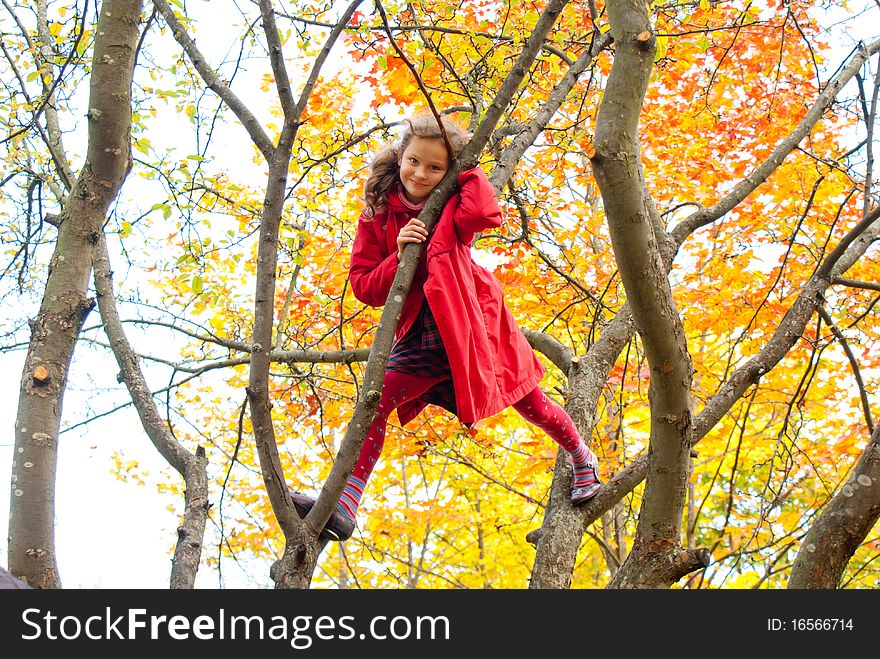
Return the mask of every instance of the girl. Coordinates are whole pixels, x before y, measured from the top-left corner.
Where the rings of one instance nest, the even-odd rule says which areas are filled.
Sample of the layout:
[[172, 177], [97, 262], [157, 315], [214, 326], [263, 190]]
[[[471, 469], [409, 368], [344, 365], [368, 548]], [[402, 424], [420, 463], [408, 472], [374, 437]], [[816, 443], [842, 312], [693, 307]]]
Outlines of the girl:
[[[464, 424], [471, 424], [513, 406], [522, 416], [545, 431], [569, 453], [574, 474], [571, 502], [577, 506], [593, 497], [600, 487], [597, 459], [582, 440], [570, 416], [538, 388], [545, 371], [503, 301], [501, 286], [491, 273], [474, 262], [470, 251], [474, 233], [501, 226], [502, 217], [494, 190], [480, 167], [463, 172], [458, 176], [459, 191], [450, 197], [430, 237], [418, 216], [428, 196], [444, 176], [452, 160], [467, 143], [471, 136], [447, 118], [442, 120], [453, 153], [449, 152], [434, 115], [417, 115], [405, 121], [401, 139], [374, 157], [365, 187], [365, 206], [360, 216], [350, 262], [350, 280], [354, 294], [364, 304], [379, 307], [385, 304], [405, 244], [429, 241], [422, 254], [401, 315], [383, 383], [382, 397], [353, 472], [322, 535], [340, 541], [350, 537], [355, 527], [355, 517], [365, 486], [381, 453], [389, 414], [396, 408], [400, 422], [405, 425], [430, 402], [454, 412]], [[315, 503], [313, 498], [291, 492], [298, 514], [303, 518]]]

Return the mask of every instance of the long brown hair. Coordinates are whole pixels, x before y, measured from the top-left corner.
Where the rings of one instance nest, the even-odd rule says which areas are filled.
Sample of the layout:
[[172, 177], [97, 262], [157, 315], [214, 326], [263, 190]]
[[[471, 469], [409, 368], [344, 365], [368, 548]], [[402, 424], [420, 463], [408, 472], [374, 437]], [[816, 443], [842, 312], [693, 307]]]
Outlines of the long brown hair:
[[[414, 138], [427, 138], [445, 140], [434, 115], [426, 113], [418, 113], [403, 121], [403, 129], [399, 139], [380, 150], [373, 158], [364, 189], [364, 206], [363, 215], [370, 219], [385, 206], [388, 193], [399, 181], [400, 166], [398, 160], [399, 156]], [[466, 145], [473, 136], [456, 123], [445, 117], [440, 117], [452, 151], [449, 155], [450, 162]]]

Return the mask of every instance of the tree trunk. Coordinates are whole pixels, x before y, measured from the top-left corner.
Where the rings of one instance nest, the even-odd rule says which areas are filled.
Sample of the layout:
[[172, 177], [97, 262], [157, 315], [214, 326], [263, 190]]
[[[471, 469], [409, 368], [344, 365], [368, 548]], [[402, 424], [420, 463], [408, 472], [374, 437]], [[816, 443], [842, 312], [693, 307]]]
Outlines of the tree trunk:
[[[409, 244], [405, 248], [380, 319], [379, 327], [373, 342], [363, 378], [361, 392], [332, 469], [307, 520], [315, 520], [315, 527], [322, 527], [332, 512], [352, 471], [379, 403], [388, 356], [406, 297], [409, 291], [423, 244]], [[475, 165], [503, 114], [510, 105], [559, 15], [569, 0], [550, 0], [542, 12], [524, 47], [477, 127], [471, 140], [453, 162], [443, 179], [433, 190], [419, 216], [428, 230], [432, 229], [444, 205], [454, 191], [458, 173]]]
[[645, 188], [640, 159], [638, 122], [657, 46], [645, 4], [628, 0], [617, 0], [607, 4], [616, 53], [597, 120], [592, 165], [602, 195], [614, 251], [635, 324], [644, 345], [650, 371], [651, 430], [647, 478], [633, 550], [608, 587], [638, 588], [667, 586], [702, 563], [703, 553], [696, 557], [681, 553], [680, 541], [692, 431], [690, 403], [692, 368], [682, 324], [673, 300], [665, 266], [652, 223], [652, 203]]
[[[569, 499], [572, 475], [570, 467], [559, 468], [569, 464], [566, 452], [559, 450], [549, 500], [542, 525], [536, 541], [536, 555], [530, 581], [530, 589], [570, 588], [577, 553], [584, 534], [583, 509], [573, 509]], [[568, 370], [569, 398], [565, 407], [585, 441], [589, 441], [596, 422], [596, 412], [600, 395], [619, 353], [632, 335], [632, 317], [625, 307], [606, 328], [601, 337], [591, 348], [587, 356], [572, 361]], [[597, 497], [609, 507], [615, 503], [605, 499], [611, 493], [603, 490]]]
[[131, 86], [142, 5], [141, 0], [108, 0], [103, 3], [97, 25], [88, 104], [89, 137], [87, 159], [62, 210], [56, 244], [39, 313], [31, 322], [31, 338], [21, 379], [19, 405], [16, 417], [9, 522], [9, 563], [11, 572], [37, 588], [60, 588], [54, 541], [55, 477], [63, 395], [75, 344], [84, 320], [95, 303], [87, 297], [94, 252], [108, 208], [119, 191], [130, 167]]

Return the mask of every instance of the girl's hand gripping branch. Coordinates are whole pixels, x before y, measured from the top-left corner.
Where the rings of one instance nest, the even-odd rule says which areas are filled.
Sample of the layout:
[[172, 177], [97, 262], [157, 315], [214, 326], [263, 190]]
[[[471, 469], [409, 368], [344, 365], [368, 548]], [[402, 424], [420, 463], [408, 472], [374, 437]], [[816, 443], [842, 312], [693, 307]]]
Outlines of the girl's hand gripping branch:
[[425, 241], [428, 236], [428, 232], [423, 222], [416, 218], [413, 218], [401, 229], [397, 237], [398, 257], [398, 261], [402, 259], [403, 250], [406, 244], [413, 243], [420, 243]]

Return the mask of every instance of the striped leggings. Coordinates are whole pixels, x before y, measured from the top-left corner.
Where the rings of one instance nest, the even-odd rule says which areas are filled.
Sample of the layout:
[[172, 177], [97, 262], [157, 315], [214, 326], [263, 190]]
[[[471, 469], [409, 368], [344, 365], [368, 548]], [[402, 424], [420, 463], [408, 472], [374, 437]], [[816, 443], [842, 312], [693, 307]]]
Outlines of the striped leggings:
[[[383, 449], [388, 418], [391, 412], [403, 403], [419, 397], [432, 387], [447, 378], [415, 376], [394, 371], [386, 371], [382, 392], [382, 397], [377, 409], [377, 415], [370, 426], [352, 475], [366, 484], [380, 456]], [[580, 436], [574, 423], [565, 410], [546, 396], [540, 388], [536, 388], [511, 406], [528, 421], [542, 429], [564, 449], [570, 453], [577, 451], [582, 444]]]

